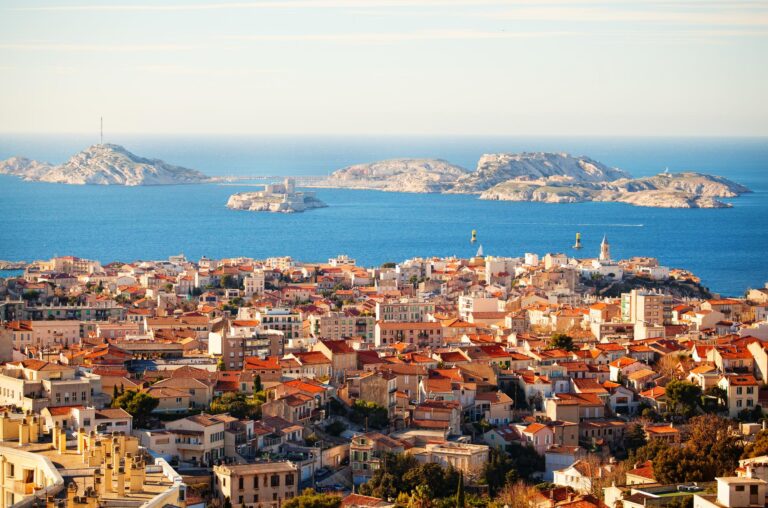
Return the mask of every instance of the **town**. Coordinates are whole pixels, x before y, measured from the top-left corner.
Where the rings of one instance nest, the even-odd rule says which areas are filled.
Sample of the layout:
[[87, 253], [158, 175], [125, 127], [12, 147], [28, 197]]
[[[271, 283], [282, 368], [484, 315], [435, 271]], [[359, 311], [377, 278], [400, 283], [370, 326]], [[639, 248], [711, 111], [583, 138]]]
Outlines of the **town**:
[[417, 258], [365, 268], [345, 254], [317, 264], [284, 257], [189, 260], [182, 254], [164, 260], [108, 263], [68, 256], [25, 264], [21, 275], [0, 280], [0, 507], [361, 508], [413, 507], [574, 508], [736, 508], [768, 505], [768, 431], [763, 410], [768, 404], [768, 285], [728, 299], [711, 293], [691, 271], [663, 266], [656, 258], [613, 259], [607, 237], [592, 258], [554, 253], [499, 257], [478, 252], [469, 258]]

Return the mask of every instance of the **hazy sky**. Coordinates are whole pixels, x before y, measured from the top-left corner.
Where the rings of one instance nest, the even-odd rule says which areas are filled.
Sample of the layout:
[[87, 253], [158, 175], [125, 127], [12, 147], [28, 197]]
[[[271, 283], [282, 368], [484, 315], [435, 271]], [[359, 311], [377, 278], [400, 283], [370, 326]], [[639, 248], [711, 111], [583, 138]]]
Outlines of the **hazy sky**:
[[0, 0], [0, 132], [89, 132], [97, 130], [100, 114], [110, 132], [153, 133], [465, 134], [768, 135], [768, 1], [647, 0], [638, 2], [615, 0], [587, 2], [568, 0], [308, 0], [214, 1], [130, 0], [91, 3], [87, 0]]

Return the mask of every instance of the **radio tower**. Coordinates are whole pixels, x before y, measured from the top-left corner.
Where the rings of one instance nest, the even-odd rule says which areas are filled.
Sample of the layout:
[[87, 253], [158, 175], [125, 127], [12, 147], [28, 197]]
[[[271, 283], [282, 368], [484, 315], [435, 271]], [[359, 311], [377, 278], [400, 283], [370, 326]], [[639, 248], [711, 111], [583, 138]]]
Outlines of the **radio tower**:
[[100, 117], [100, 144], [103, 145], [103, 117]]

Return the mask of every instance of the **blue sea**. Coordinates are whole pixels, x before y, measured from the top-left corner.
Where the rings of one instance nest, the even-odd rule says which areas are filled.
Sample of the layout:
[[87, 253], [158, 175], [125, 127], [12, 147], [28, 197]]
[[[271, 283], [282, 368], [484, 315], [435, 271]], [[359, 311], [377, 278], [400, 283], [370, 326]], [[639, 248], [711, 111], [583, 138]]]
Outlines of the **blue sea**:
[[[750, 187], [754, 192], [732, 200], [735, 208], [702, 210], [640, 208], [618, 203], [549, 204], [482, 201], [473, 196], [408, 194], [318, 188], [317, 195], [330, 207], [292, 215], [234, 211], [224, 207], [230, 193], [254, 189], [244, 185], [208, 185], [141, 187], [75, 186], [28, 182], [0, 175], [0, 260], [30, 260], [69, 254], [108, 262], [163, 258], [180, 252], [195, 260], [204, 255], [211, 257], [290, 255], [299, 260], [322, 261], [343, 252], [370, 266], [417, 256], [472, 255], [477, 247], [469, 243], [471, 229], [476, 229], [486, 255], [517, 256], [527, 252], [575, 252], [570, 249], [576, 233], [581, 232], [584, 246], [579, 256], [597, 255], [602, 235], [607, 235], [614, 257], [655, 256], [665, 265], [690, 269], [712, 290], [727, 295], [741, 295], [747, 287], [762, 286], [768, 279], [768, 138], [614, 138], [438, 137], [218, 137], [120, 136], [106, 141], [121, 144], [135, 153], [200, 170], [212, 175], [323, 175], [350, 164], [397, 157], [437, 157], [473, 169], [480, 154], [501, 151], [563, 151], [591, 157], [639, 176], [669, 171], [693, 170], [721, 175]], [[18, 155], [58, 163], [97, 140], [74, 136], [5, 136], [0, 139], [0, 159]]]

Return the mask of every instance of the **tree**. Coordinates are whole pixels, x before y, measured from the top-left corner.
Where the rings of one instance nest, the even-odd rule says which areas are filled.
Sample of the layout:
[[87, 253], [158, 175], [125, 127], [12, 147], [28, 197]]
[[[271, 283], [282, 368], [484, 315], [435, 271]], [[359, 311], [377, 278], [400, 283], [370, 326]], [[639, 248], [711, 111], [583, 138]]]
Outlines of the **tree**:
[[381, 268], [387, 269], [388, 268], [394, 268], [396, 267], [396, 263], [394, 262], [386, 262], [381, 265]]
[[689, 417], [694, 414], [701, 396], [701, 389], [699, 386], [687, 381], [673, 380], [666, 385], [666, 396], [668, 401], [673, 409], [673, 411], [686, 417]]
[[760, 430], [755, 437], [754, 442], [747, 444], [742, 454], [741, 458], [751, 458], [768, 455], [768, 430]]
[[431, 508], [432, 504], [432, 493], [427, 485], [418, 485], [411, 494], [409, 503], [407, 508]]
[[563, 349], [567, 351], [573, 351], [575, 348], [574, 343], [572, 337], [566, 334], [560, 333], [556, 333], [551, 336], [549, 343], [550, 347], [559, 349]]
[[646, 438], [644, 430], [640, 424], [634, 424], [629, 429], [625, 435], [624, 440], [624, 447], [629, 452], [633, 451], [641, 447], [646, 445]]
[[114, 385], [113, 386], [113, 395], [112, 399], [113, 401], [118, 398], [119, 394], [118, 388], [116, 384]]
[[542, 496], [538, 489], [526, 483], [522, 479], [517, 481], [507, 484], [489, 504], [489, 508], [532, 508]]
[[373, 402], [357, 399], [352, 406], [352, 412], [349, 417], [353, 423], [361, 424], [365, 424], [369, 427], [377, 429], [382, 429], [388, 425], [389, 421], [389, 417], [387, 409]]
[[459, 476], [456, 497], [456, 508], [465, 508], [464, 478], [462, 472]]
[[229, 497], [228, 496], [224, 498], [223, 508], [232, 508], [232, 504]]
[[338, 436], [348, 428], [340, 421], [336, 420], [325, 427], [325, 432], [333, 436]]
[[712, 415], [704, 415], [691, 418], [684, 444], [679, 447], [673, 447], [654, 439], [645, 446], [638, 449], [632, 458], [639, 461], [652, 460], [655, 478], [662, 483], [680, 483], [698, 481], [712, 481], [715, 477], [732, 474], [738, 465], [738, 459], [745, 450], [738, 436], [733, 433], [731, 421]]
[[113, 400], [112, 407], [123, 409], [134, 417], [134, 427], [141, 428], [145, 427], [148, 423], [152, 412], [159, 405], [159, 399], [151, 396], [143, 392], [131, 391], [127, 391]]
[[223, 357], [219, 357], [217, 361], [217, 371], [224, 371], [225, 369], [225, 363]]
[[232, 416], [239, 419], [257, 419], [261, 417], [261, 406], [262, 402], [255, 398], [248, 399], [244, 393], [240, 392], [226, 392], [212, 401], [210, 407], [210, 413], [215, 414], [229, 413]]
[[282, 503], [283, 508], [339, 508], [342, 500], [341, 496], [337, 494], [319, 493], [309, 487], [303, 491], [300, 495], [287, 500]]
[[262, 392], [263, 388], [261, 378], [262, 377], [258, 374], [257, 374], [254, 379], [254, 393]]

